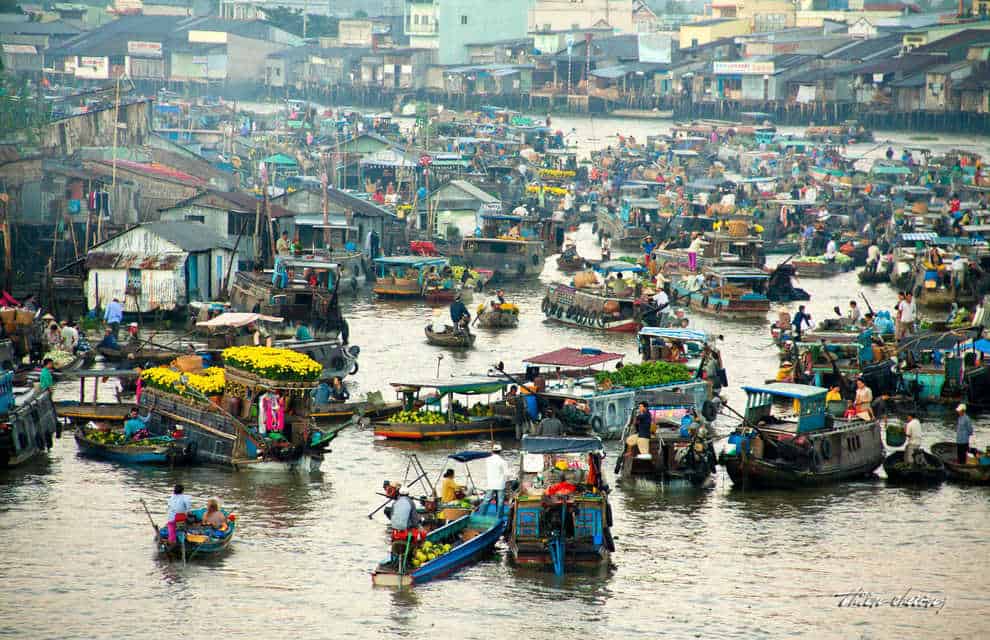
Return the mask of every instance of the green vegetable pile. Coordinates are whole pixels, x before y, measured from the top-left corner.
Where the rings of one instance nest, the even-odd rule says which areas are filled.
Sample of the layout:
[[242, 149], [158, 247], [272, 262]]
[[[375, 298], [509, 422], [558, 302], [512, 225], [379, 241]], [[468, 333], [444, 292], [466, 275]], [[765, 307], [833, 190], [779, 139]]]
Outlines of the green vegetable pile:
[[[807, 256], [799, 258], [797, 261], [802, 262], [819, 264], [823, 264], [827, 263], [827, 258], [823, 255], [819, 256]], [[847, 264], [852, 262], [852, 258], [841, 253], [837, 253], [835, 261], [838, 264]]]
[[683, 364], [658, 361], [644, 363], [637, 365], [628, 365], [614, 371], [600, 372], [595, 375], [596, 384], [601, 385], [610, 383], [614, 387], [618, 386], [629, 387], [642, 387], [666, 384], [692, 379], [692, 371]]

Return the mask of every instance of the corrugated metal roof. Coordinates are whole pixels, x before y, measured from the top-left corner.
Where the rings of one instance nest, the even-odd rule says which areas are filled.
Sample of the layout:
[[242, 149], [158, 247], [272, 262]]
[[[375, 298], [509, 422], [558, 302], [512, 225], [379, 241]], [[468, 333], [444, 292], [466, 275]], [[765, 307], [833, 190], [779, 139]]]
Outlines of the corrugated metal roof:
[[207, 226], [198, 222], [178, 221], [146, 223], [139, 226], [150, 232], [178, 246], [183, 250], [189, 252], [207, 251], [217, 248], [233, 249], [233, 245], [228, 238], [221, 236]]
[[133, 253], [121, 253], [90, 251], [87, 255], [85, 264], [87, 269], [127, 269], [131, 268], [145, 270], [158, 270], [173, 271], [180, 267], [186, 258], [186, 254], [165, 254], [153, 256]]
[[553, 366], [583, 368], [616, 360], [623, 359], [623, 354], [600, 351], [596, 349], [587, 351], [575, 348], [564, 348], [527, 358], [523, 361], [529, 364], [537, 364]]

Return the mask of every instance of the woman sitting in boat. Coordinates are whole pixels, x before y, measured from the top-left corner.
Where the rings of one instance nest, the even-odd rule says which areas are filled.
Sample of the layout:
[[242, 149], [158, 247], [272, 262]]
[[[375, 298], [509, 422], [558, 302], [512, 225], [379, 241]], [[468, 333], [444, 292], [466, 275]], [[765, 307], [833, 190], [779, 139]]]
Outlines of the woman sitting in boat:
[[126, 440], [140, 440], [149, 437], [146, 426], [150, 418], [150, 413], [142, 418], [139, 414], [137, 407], [132, 407], [124, 424], [124, 435]]
[[345, 402], [350, 398], [349, 394], [340, 377], [334, 377], [331, 382], [331, 388], [330, 392], [332, 401], [340, 403]]
[[440, 498], [441, 504], [447, 504], [456, 502], [463, 498], [465, 494], [464, 492], [465, 488], [463, 485], [459, 485], [455, 480], [455, 474], [454, 469], [447, 469], [444, 473], [441, 485], [441, 494]]
[[219, 502], [217, 498], [210, 498], [207, 503], [207, 509], [202, 519], [202, 524], [213, 528], [220, 531], [227, 530], [226, 518], [219, 508]]
[[873, 420], [873, 412], [872, 408], [873, 396], [872, 390], [867, 386], [862, 378], [857, 378], [856, 383], [856, 394], [851, 408], [855, 416], [863, 420]]

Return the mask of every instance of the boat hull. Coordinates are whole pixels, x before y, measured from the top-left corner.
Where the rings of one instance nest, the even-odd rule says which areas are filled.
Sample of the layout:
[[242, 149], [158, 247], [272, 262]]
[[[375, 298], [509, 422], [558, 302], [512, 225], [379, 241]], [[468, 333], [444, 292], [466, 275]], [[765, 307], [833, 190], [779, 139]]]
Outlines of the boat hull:
[[[59, 436], [61, 431], [49, 391], [37, 392], [33, 390], [27, 394], [15, 396], [16, 406], [7, 413], [0, 414], [0, 422], [8, 425], [6, 429], [0, 429], [0, 469], [17, 466], [45, 453], [53, 444], [54, 437]], [[10, 373], [1, 375], [12, 377]]]
[[611, 321], [606, 321], [603, 326], [587, 324], [583, 324], [572, 318], [551, 316], [546, 317], [550, 321], [566, 325], [602, 331], [628, 333], [636, 333], [643, 325], [635, 319], [630, 319]]
[[936, 456], [923, 451], [925, 462], [923, 466], [914, 465], [906, 467], [902, 464], [904, 460], [904, 451], [896, 451], [886, 458], [883, 463], [883, 467], [887, 476], [887, 481], [894, 484], [916, 485], [939, 484], [946, 478], [945, 464]]
[[442, 424], [397, 423], [387, 422], [380, 422], [375, 424], [374, 435], [381, 438], [405, 440], [423, 440], [465, 437], [488, 436], [495, 434], [515, 434], [515, 428], [511, 421], [499, 418], [488, 418], [466, 423]]
[[438, 332], [434, 332], [430, 326], [425, 327], [425, 335], [428, 343], [435, 346], [439, 346], [455, 348], [468, 348], [473, 346], [477, 335], [468, 333]]
[[949, 442], [941, 442], [932, 446], [931, 450], [932, 454], [941, 460], [945, 467], [947, 477], [950, 481], [968, 484], [990, 485], [990, 465], [976, 464], [968, 464], [962, 465], [958, 464], [956, 456], [956, 444]]

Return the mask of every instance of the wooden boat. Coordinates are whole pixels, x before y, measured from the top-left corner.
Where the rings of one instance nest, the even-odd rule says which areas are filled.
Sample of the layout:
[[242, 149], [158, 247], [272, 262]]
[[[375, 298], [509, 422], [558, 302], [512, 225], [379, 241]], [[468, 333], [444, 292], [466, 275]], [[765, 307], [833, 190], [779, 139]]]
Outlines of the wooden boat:
[[77, 426], [74, 434], [77, 445], [81, 454], [91, 457], [128, 464], [148, 464], [177, 465], [191, 462], [195, 454], [195, 447], [191, 441], [175, 440], [169, 436], [158, 436], [127, 443], [123, 441], [123, 433], [110, 431], [93, 426]]
[[442, 272], [450, 266], [449, 260], [445, 257], [410, 255], [375, 258], [374, 262], [376, 271], [376, 280], [372, 290], [377, 296], [396, 298], [424, 298], [433, 302], [452, 302], [458, 294], [460, 287], [452, 275], [444, 276]]
[[[763, 290], [770, 276], [762, 270], [750, 267], [731, 267], [724, 266], [703, 268], [702, 274], [686, 276], [673, 287], [675, 304], [685, 304], [691, 309], [707, 315], [713, 315], [732, 320], [765, 319], [770, 307], [770, 302]], [[699, 282], [699, 275], [705, 282]]]
[[54, 438], [62, 433], [49, 392], [36, 391], [33, 387], [24, 389], [15, 388], [13, 371], [0, 372], [0, 436], [0, 469], [20, 465], [44, 453], [53, 446]]
[[885, 265], [875, 269], [870, 269], [865, 267], [858, 272], [857, 277], [859, 282], [865, 284], [869, 284], [890, 282], [891, 273], [893, 266], [893, 262], [886, 262]]
[[102, 402], [94, 403], [83, 403], [76, 401], [57, 401], [54, 406], [57, 415], [75, 425], [93, 422], [118, 426], [122, 425], [134, 405], [129, 403]]
[[835, 261], [829, 262], [824, 260], [818, 261], [812, 261], [805, 258], [797, 258], [791, 262], [800, 277], [815, 278], [825, 278], [842, 272], [851, 270], [853, 267], [853, 261], [847, 257], [840, 253]]
[[438, 346], [462, 348], [472, 347], [476, 339], [476, 335], [467, 332], [457, 333], [452, 326], [446, 325], [444, 331], [440, 332], [434, 331], [432, 324], [425, 326], [425, 333], [428, 343], [432, 345]]
[[[372, 583], [377, 586], [403, 587], [421, 584], [446, 575], [474, 561], [492, 549], [506, 528], [506, 518], [493, 515], [482, 515], [481, 510], [464, 516], [428, 533], [423, 547], [415, 547], [404, 541], [393, 541], [390, 558], [378, 565], [372, 574]], [[419, 548], [427, 547], [425, 543], [432, 545], [450, 545], [450, 548], [437, 557], [422, 564], [415, 564], [414, 558]]]
[[904, 464], [904, 450], [892, 452], [884, 461], [883, 466], [888, 482], [897, 484], [916, 485], [937, 484], [942, 482], [946, 476], [945, 466], [940, 458], [928, 452], [921, 451], [925, 461], [925, 465], [909, 464]]
[[384, 402], [380, 397], [380, 392], [376, 392], [379, 396], [378, 401], [370, 400], [327, 404], [327, 405], [316, 405], [309, 415], [319, 423], [337, 423], [349, 420], [355, 416], [361, 416], [374, 420], [387, 418], [402, 410], [402, 404], [398, 401]]
[[478, 307], [474, 322], [478, 327], [489, 329], [493, 329], [514, 328], [518, 326], [519, 320], [519, 311], [515, 304], [506, 303], [495, 307], [489, 304], [483, 304]]
[[177, 528], [177, 543], [169, 546], [167, 526], [158, 529], [155, 538], [155, 543], [160, 553], [167, 556], [182, 557], [184, 561], [199, 556], [211, 556], [219, 554], [226, 550], [235, 536], [237, 527], [237, 520], [236, 515], [225, 510], [221, 509], [226, 519], [225, 528], [219, 530], [212, 527], [205, 526], [200, 523], [206, 512], [206, 508], [200, 508], [189, 513], [190, 518], [184, 525], [179, 524]]
[[[650, 441], [650, 453], [646, 456], [638, 454], [638, 449], [633, 451], [632, 455], [623, 455], [617, 464], [620, 480], [636, 480], [640, 479], [666, 483], [683, 481], [695, 487], [714, 486], [714, 476], [716, 469], [716, 456], [713, 446], [714, 438], [710, 436], [699, 438], [689, 435], [683, 435], [680, 431], [680, 421], [671, 417], [671, 407], [651, 407], [651, 412], [662, 411], [667, 415], [663, 418], [655, 421], [656, 430]], [[677, 412], [684, 416], [687, 412], [683, 411]], [[634, 428], [631, 421], [630, 428]]]
[[[598, 263], [592, 271], [577, 273], [574, 277], [575, 286], [560, 284], [549, 285], [541, 307], [548, 320], [569, 325], [614, 332], [636, 332], [644, 323], [643, 310], [637, 297], [635, 287], [629, 285], [623, 280], [608, 280], [609, 275], [620, 276], [631, 273], [636, 277], [645, 271], [642, 266], [620, 261]], [[598, 273], [603, 281], [599, 283]]]
[[481, 234], [468, 236], [463, 239], [461, 249], [463, 261], [476, 269], [490, 269], [493, 273], [493, 279], [500, 281], [532, 278], [540, 276], [544, 266], [545, 249], [540, 230], [542, 223], [539, 219], [501, 213], [500, 203], [493, 203], [499, 206], [496, 210], [482, 210], [478, 215], [481, 225]]
[[[466, 410], [454, 396], [462, 396], [466, 398], [503, 392], [509, 382], [486, 376], [466, 376], [427, 382], [396, 382], [390, 383], [400, 396], [404, 410], [385, 419], [374, 421], [374, 436], [382, 438], [393, 439], [416, 440], [479, 436], [492, 437], [496, 434], [514, 434], [513, 410], [502, 400], [491, 403], [484, 412]], [[425, 388], [430, 396], [421, 399], [420, 394]], [[426, 409], [416, 409], [425, 405]]]
[[557, 258], [556, 263], [559, 270], [567, 272], [579, 271], [585, 268], [587, 264], [584, 258], [575, 253], [573, 254], [562, 254]]
[[[728, 444], [719, 459], [735, 485], [746, 487], [799, 488], [868, 477], [883, 463], [884, 455], [880, 424], [875, 420], [868, 421], [836, 418], [826, 413], [825, 398], [828, 389], [806, 385], [779, 383], [769, 385], [743, 387], [748, 396], [744, 422], [728, 439]], [[774, 413], [772, 409], [775, 400], [784, 403], [791, 411]]]
[[978, 459], [967, 457], [967, 464], [958, 464], [956, 444], [951, 442], [940, 442], [932, 446], [931, 453], [942, 461], [944, 465], [948, 479], [955, 482], [984, 485], [990, 484], [990, 464], [980, 464]]
[[608, 500], [608, 488], [604, 481], [601, 463], [605, 448], [598, 437], [536, 437], [527, 435], [522, 438], [522, 452], [519, 479], [520, 489], [513, 499], [512, 517], [506, 535], [513, 561], [520, 565], [552, 567], [556, 575], [563, 575], [568, 568], [599, 568], [608, 565], [615, 549], [611, 534], [611, 510]]
[[600, 237], [606, 235], [611, 238], [613, 249], [639, 250], [644, 239], [649, 234], [648, 230], [642, 227], [632, 226], [622, 219], [618, 212], [612, 213], [603, 206], [599, 206], [596, 211], [595, 226]]
[[187, 351], [165, 349], [144, 344], [127, 344], [117, 349], [98, 345], [95, 350], [106, 360], [114, 362], [131, 361], [142, 363], [148, 362], [157, 364], [170, 362], [181, 355], [188, 355]]

